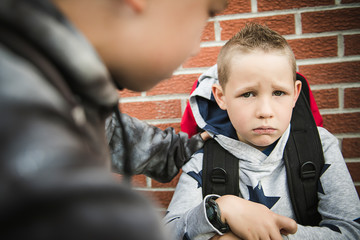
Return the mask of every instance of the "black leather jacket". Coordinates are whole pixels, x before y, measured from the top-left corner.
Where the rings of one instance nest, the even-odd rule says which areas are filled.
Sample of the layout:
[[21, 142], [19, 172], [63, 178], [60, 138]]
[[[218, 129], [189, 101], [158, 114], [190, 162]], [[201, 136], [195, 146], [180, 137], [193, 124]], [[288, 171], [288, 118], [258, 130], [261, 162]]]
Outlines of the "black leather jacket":
[[177, 135], [173, 128], [168, 128], [163, 131], [156, 127], [147, 124], [135, 118], [130, 117], [125, 114], [121, 115], [126, 134], [122, 135], [122, 129], [114, 113], [113, 116], [106, 121], [106, 131], [111, 151], [113, 172], [124, 173], [124, 144], [118, 144], [123, 142], [122, 136], [127, 137], [127, 146], [126, 151], [130, 160], [132, 169], [132, 174], [144, 174], [160, 182], [168, 182], [177, 174], [184, 163], [189, 160], [192, 154], [203, 146], [203, 142], [199, 134], [195, 135], [189, 139], [187, 134], [181, 132]]
[[[114, 170], [121, 173], [123, 171], [124, 149], [122, 137], [125, 136], [131, 147], [126, 150], [132, 166], [132, 172], [137, 174], [144, 173], [160, 181], [168, 181], [177, 174], [179, 168], [194, 151], [202, 146], [199, 136], [189, 140], [185, 134], [176, 134], [170, 129], [163, 131], [125, 115], [122, 115], [125, 132], [122, 132], [117, 119], [109, 117], [107, 124], [107, 130], [105, 134], [105, 122], [118, 102], [118, 93], [112, 82], [106, 69], [93, 49], [81, 35], [48, 0], [0, 0], [0, 7], [0, 170], [0, 239], [163, 239], [158, 220], [154, 222], [155, 214], [144, 199], [111, 179], [110, 168], [111, 162]], [[109, 145], [113, 158], [110, 162]]]

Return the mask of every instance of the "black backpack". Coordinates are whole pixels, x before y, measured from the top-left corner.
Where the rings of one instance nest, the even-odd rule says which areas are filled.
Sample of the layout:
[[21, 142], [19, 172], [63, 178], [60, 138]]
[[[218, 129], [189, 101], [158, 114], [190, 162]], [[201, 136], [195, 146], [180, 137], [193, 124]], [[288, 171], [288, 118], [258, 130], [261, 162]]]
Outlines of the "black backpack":
[[[304, 225], [317, 226], [321, 220], [321, 216], [317, 210], [318, 202], [317, 189], [318, 183], [324, 163], [324, 158], [321, 143], [316, 124], [310, 109], [309, 100], [309, 89], [305, 78], [298, 73], [296, 78], [302, 82], [302, 89], [292, 114], [290, 135], [284, 151], [283, 157], [286, 168], [288, 187], [292, 204], [298, 223]], [[214, 194], [223, 195], [230, 194], [239, 196], [240, 192], [239, 187], [239, 160], [223, 148], [213, 139], [206, 141], [204, 148], [203, 168], [202, 177], [202, 189], [204, 197], [209, 194]]]

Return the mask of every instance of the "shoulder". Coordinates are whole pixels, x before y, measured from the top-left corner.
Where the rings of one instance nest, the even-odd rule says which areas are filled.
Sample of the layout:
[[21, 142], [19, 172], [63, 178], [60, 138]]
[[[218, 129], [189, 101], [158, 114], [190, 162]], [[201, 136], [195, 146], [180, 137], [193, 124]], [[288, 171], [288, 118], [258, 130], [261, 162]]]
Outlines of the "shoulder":
[[342, 155], [338, 139], [335, 136], [325, 129], [321, 127], [318, 127], [322, 145], [325, 162], [325, 164], [329, 165], [338, 166], [335, 168], [339, 168], [339, 166], [344, 167], [346, 167], [344, 159]]
[[193, 154], [190, 159], [182, 168], [183, 172], [187, 172], [186, 173], [193, 171], [198, 172], [202, 171], [203, 159], [203, 148]]
[[18, 103], [33, 106], [39, 106], [37, 105], [46, 106], [59, 107], [64, 105], [64, 99], [59, 92], [31, 62], [21, 56], [14, 53], [4, 46], [0, 44], [0, 70], [2, 74], [0, 75], [1, 86], [0, 93], [3, 103], [9, 104], [11, 102], [14, 104]]
[[339, 148], [339, 143], [337, 138], [327, 130], [326, 129], [322, 127], [318, 127], [318, 130], [320, 138], [322, 143], [323, 149], [325, 152], [329, 147], [338, 146]]

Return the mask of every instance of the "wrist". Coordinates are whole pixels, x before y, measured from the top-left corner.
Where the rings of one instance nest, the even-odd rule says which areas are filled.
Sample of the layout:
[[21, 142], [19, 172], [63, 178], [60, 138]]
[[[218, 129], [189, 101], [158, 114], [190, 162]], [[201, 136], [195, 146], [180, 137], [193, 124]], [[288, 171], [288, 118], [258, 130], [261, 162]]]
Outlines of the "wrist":
[[215, 197], [209, 197], [208, 199], [207, 197], [205, 204], [206, 214], [209, 221], [214, 227], [222, 233], [225, 233], [230, 231], [229, 225], [225, 222], [221, 215], [221, 212], [219, 207], [217, 203], [214, 198]]

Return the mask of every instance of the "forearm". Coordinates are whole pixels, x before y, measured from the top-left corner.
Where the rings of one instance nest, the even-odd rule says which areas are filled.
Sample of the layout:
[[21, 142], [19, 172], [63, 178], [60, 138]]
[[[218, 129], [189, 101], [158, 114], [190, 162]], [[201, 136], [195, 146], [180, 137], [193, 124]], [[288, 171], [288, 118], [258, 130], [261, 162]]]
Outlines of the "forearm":
[[106, 130], [112, 157], [112, 165], [115, 172], [123, 173], [123, 165], [125, 153], [123, 143], [123, 136], [125, 137], [128, 143], [127, 155], [131, 161], [132, 169], [133, 174], [144, 174], [158, 181], [163, 182], [169, 181], [174, 177], [185, 162], [190, 158], [192, 154], [203, 146], [203, 141], [198, 134], [189, 139], [187, 134], [181, 132], [177, 135], [171, 127], [163, 130], [139, 120], [131, 117], [125, 114], [121, 114], [123, 125], [124, 123], [125, 135], [122, 134], [122, 130], [116, 117], [113, 115], [111, 120], [106, 124]]
[[183, 239], [185, 233], [191, 239], [208, 239], [218, 231], [210, 224], [207, 218], [205, 208], [205, 202], [202, 196], [202, 190], [199, 184], [201, 183], [200, 178], [200, 174], [202, 163], [202, 153], [196, 153], [184, 167], [174, 194], [172, 199], [168, 208], [168, 212], [164, 219], [165, 225], [172, 236], [176, 236], [176, 239]]
[[290, 235], [289, 234], [288, 239], [295, 240], [303, 240], [301, 239], [316, 240], [320, 239], [335, 240], [348, 239], [343, 235], [339, 233], [334, 231], [327, 227], [321, 227], [317, 226], [315, 227], [298, 225], [298, 230], [294, 235]]
[[190, 239], [204, 240], [208, 239], [218, 233], [216, 229], [209, 223], [206, 217], [205, 206], [204, 202], [201, 202], [200, 204], [182, 214], [173, 214], [166, 216], [165, 220], [166, 228], [170, 233], [171, 236], [174, 236], [174, 239], [179, 240], [185, 239], [184, 236], [186, 236]]
[[230, 227], [231, 231], [237, 236], [242, 239], [265, 239], [269, 238], [274, 239], [282, 239], [281, 234], [291, 234], [296, 232], [297, 228], [296, 222], [292, 219], [276, 214], [270, 210], [264, 205], [249, 201], [233, 195], [224, 195], [216, 200], [220, 209], [222, 222], [227, 223]]

